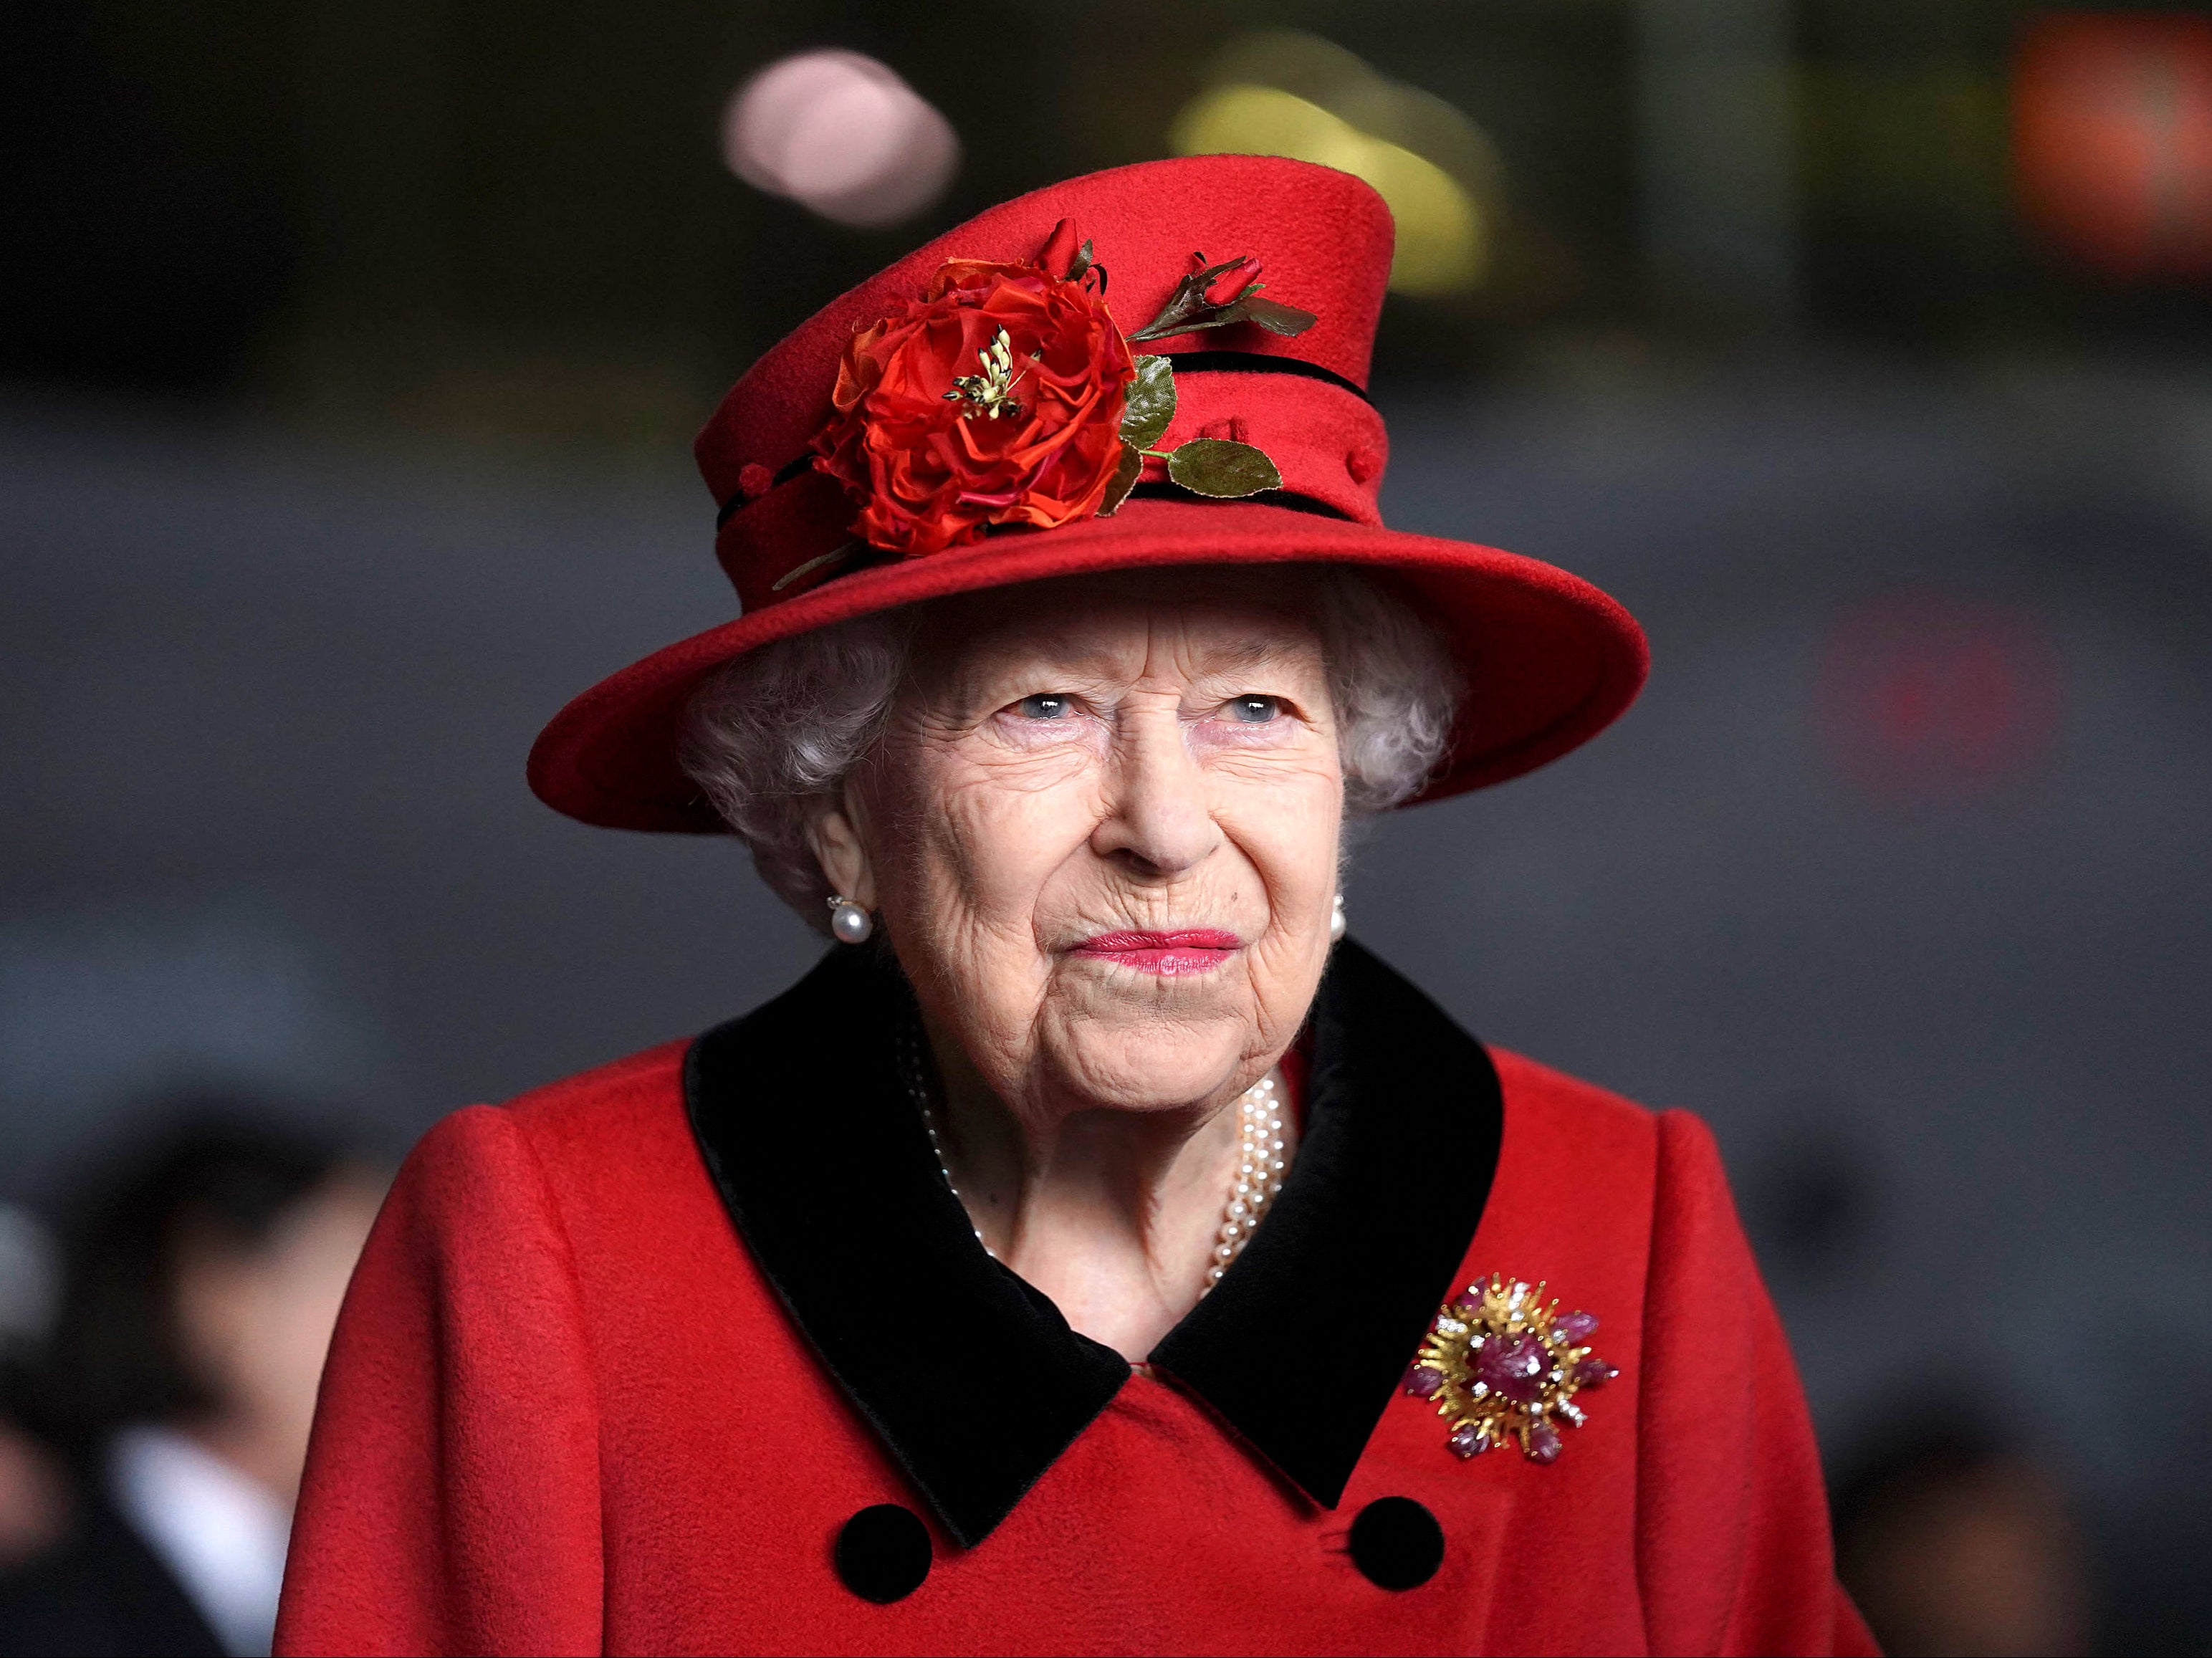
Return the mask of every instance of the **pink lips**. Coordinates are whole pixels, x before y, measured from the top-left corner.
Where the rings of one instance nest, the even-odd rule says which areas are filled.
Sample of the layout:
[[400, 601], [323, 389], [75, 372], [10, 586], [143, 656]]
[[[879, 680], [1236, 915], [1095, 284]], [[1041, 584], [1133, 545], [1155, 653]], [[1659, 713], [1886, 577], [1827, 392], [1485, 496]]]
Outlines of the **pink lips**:
[[1071, 954], [1105, 960], [1164, 976], [1182, 976], [1210, 972], [1242, 945], [1242, 940], [1235, 934], [1212, 928], [1164, 932], [1118, 932], [1097, 935], [1076, 946]]

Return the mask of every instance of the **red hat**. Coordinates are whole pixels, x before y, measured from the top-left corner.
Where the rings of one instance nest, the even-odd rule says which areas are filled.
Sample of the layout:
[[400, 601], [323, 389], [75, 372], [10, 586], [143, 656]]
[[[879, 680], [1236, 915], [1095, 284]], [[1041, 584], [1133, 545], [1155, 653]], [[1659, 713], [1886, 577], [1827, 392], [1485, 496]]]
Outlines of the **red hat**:
[[1392, 252], [1393, 224], [1381, 197], [1353, 176], [1288, 159], [1222, 155], [1151, 162], [1094, 173], [996, 206], [845, 293], [766, 354], [732, 389], [696, 443], [697, 462], [722, 511], [715, 552], [742, 604], [742, 615], [647, 657], [577, 696], [544, 730], [529, 758], [530, 785], [549, 805], [589, 823], [641, 829], [718, 832], [723, 824], [678, 763], [686, 703], [714, 670], [770, 641], [926, 598], [1084, 572], [1169, 565], [1318, 561], [1373, 571], [1409, 598], [1455, 652], [1470, 687], [1450, 753], [1419, 799], [1435, 799], [1521, 774], [1580, 744], [1622, 713], [1641, 687], [1648, 661], [1642, 631], [1620, 604], [1553, 566], [1480, 545], [1385, 529], [1376, 507], [1388, 435], [1364, 388]]

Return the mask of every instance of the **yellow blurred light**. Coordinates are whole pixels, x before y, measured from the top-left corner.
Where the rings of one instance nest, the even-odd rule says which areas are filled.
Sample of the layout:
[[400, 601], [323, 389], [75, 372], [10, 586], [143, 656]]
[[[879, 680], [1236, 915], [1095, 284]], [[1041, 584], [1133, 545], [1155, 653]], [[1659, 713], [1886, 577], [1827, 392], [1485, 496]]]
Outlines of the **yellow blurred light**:
[[1481, 282], [1489, 260], [1489, 226], [1472, 191], [1443, 167], [1401, 145], [1371, 135], [1317, 104], [1278, 87], [1234, 82], [1207, 89], [1193, 99], [1176, 117], [1170, 131], [1170, 143], [1179, 155], [1240, 154], [1281, 155], [1338, 168], [1364, 179], [1382, 197], [1396, 223], [1396, 246], [1389, 283], [1395, 292], [1431, 296], [1468, 291]]

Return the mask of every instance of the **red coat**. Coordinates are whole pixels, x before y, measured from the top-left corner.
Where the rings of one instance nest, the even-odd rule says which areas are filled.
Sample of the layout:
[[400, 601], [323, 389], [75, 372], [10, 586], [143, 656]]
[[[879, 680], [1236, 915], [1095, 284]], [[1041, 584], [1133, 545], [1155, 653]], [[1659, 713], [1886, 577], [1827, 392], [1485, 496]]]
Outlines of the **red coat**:
[[[1791, 1357], [1747, 1248], [1708, 1131], [1474, 1042], [1385, 967], [1347, 944], [1316, 1002], [1303, 1148], [1276, 1209], [1225, 1279], [1134, 1373], [981, 1251], [931, 1159], [893, 1052], [903, 991], [851, 950], [747, 1020], [439, 1125], [403, 1169], [350, 1291], [324, 1385], [278, 1626], [278, 1652], [1872, 1652], [1869, 1637], [1833, 1580], [1820, 1469]], [[1431, 1406], [1398, 1385], [1439, 1302], [1495, 1271], [1599, 1315], [1596, 1351], [1617, 1369], [1548, 1466], [1508, 1448], [1462, 1460]]]

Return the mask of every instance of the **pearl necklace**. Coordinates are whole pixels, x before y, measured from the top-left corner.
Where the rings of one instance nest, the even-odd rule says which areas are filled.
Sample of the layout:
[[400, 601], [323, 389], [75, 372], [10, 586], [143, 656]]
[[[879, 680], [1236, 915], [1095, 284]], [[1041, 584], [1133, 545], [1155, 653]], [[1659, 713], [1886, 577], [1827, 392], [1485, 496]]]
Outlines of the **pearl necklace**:
[[1248, 1242], [1281, 1188], [1288, 1165], [1275, 1078], [1269, 1076], [1249, 1089], [1240, 1098], [1240, 1161], [1201, 1295], [1211, 1291]]
[[[1275, 1078], [1270, 1076], [1254, 1084], [1239, 1097], [1239, 1163], [1200, 1295], [1208, 1294], [1245, 1247], [1281, 1189], [1287, 1170], [1286, 1146]], [[908, 1024], [900, 1044], [901, 1069], [948, 1190], [966, 1208], [952, 1178], [927, 1083], [918, 1030]], [[971, 1218], [971, 1229], [979, 1244], [995, 1260], [999, 1259]]]

